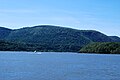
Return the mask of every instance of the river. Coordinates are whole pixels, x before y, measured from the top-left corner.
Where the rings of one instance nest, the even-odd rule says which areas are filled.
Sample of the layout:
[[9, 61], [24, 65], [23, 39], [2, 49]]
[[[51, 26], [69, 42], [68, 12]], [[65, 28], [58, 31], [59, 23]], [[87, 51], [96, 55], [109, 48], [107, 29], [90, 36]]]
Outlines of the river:
[[32, 52], [0, 52], [0, 80], [120, 80], [120, 55], [102, 54], [80, 54], [76, 53], [52, 52], [42, 52], [42, 54], [39, 52], [36, 53]]

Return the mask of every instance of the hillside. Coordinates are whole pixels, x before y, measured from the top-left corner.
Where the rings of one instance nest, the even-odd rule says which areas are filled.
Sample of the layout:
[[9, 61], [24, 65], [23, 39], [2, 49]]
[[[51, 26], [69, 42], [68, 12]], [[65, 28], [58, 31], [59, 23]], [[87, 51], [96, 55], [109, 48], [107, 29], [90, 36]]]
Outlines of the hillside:
[[114, 54], [120, 54], [120, 42], [98, 42], [96, 43], [92, 43], [87, 45], [80, 50], [81, 53], [101, 53]]
[[89, 43], [90, 41], [91, 43], [91, 40], [81, 35], [81, 33], [77, 30], [72, 29], [68, 28], [65, 28], [53, 26], [36, 26], [34, 27], [29, 28], [31, 27], [29, 27], [15, 30], [10, 33], [8, 37], [6, 37], [6, 40], [12, 41], [16, 41], [19, 42], [17, 41], [28, 43], [34, 43], [47, 44], [52, 45], [56, 44], [60, 45], [62, 44], [67, 45], [71, 44], [69, 45], [84, 45]]
[[115, 42], [120, 42], [120, 38], [117, 36], [108, 36]]
[[[93, 42], [114, 42], [114, 40], [108, 36], [100, 32], [94, 30], [81, 30], [80, 32], [81, 32], [82, 35], [90, 39], [90, 40], [92, 40]], [[119, 38], [120, 39], [120, 38]], [[120, 40], [119, 41], [120, 41]]]
[[0, 28], [0, 39], [4, 39], [9, 35], [12, 30], [7, 28], [1, 27]]
[[104, 34], [97, 31], [91, 30], [79, 30], [68, 28], [56, 26], [44, 25], [40, 25], [42, 26], [27, 27], [13, 30], [5, 28], [0, 28], [0, 33], [2, 33], [0, 37], [0, 39], [5, 40], [11, 42], [19, 43], [30, 44], [36, 45], [36, 44], [41, 46], [43, 47], [38, 47], [36, 48], [43, 49], [46, 51], [70, 51], [74, 52], [79, 51], [79, 49], [88, 44], [92, 42], [120, 42], [119, 38], [118, 37], [115, 41], [115, 39], [108, 36]]
[[0, 40], [0, 51], [36, 51], [34, 50], [39, 51], [50, 51], [50, 48], [43, 45], [38, 44], [34, 44], [20, 43], [11, 42]]

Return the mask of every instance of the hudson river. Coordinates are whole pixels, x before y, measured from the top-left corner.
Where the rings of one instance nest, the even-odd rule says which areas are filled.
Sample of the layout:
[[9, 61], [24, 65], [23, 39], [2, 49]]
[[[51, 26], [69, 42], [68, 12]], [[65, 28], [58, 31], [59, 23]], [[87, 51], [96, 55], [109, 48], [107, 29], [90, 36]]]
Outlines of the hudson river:
[[64, 53], [56, 52], [58, 53], [52, 52], [42, 52], [42, 54], [39, 52], [36, 53], [32, 52], [0, 52], [0, 80], [120, 80], [120, 55], [113, 55], [107, 54], [109, 55], [103, 54], [86, 54], [68, 53]]

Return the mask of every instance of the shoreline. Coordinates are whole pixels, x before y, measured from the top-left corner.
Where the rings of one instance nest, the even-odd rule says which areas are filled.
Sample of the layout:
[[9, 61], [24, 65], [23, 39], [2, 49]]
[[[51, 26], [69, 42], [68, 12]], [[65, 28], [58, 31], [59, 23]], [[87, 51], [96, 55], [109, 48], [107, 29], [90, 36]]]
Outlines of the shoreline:
[[[5, 53], [14, 53], [23, 54], [23, 53], [30, 54], [37, 54], [41, 53], [46, 54], [78, 54], [91, 55], [120, 55], [118, 54], [113, 54], [101, 53], [86, 53], [74, 52], [36, 52], [36, 53], [33, 51], [0, 51], [1, 54], [2, 52]], [[20, 52], [21, 52], [22, 53], [20, 53]]]

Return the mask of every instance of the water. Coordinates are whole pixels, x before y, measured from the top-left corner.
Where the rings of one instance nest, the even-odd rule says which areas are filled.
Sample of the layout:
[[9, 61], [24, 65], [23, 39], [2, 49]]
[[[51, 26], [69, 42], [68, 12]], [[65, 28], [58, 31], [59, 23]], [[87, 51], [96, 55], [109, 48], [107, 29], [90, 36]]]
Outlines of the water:
[[107, 55], [101, 54], [103, 55], [97, 54], [87, 54], [65, 53], [67, 54], [63, 53], [46, 53], [38, 54], [30, 52], [0, 52], [0, 80], [120, 80], [120, 55]]

